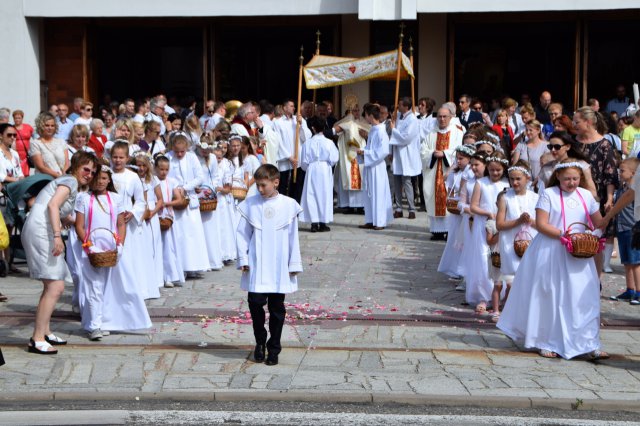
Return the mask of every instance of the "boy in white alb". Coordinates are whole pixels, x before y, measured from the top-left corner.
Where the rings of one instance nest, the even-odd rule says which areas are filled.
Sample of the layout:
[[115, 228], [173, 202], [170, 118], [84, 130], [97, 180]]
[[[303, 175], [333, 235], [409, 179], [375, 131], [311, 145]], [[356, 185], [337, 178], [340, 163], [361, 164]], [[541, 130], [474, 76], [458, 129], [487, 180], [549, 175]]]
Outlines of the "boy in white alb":
[[[242, 270], [241, 286], [242, 290], [248, 291], [248, 302], [251, 315], [256, 343], [254, 358], [256, 362], [263, 362], [265, 358], [265, 349], [268, 350], [266, 365], [276, 365], [281, 348], [280, 340], [286, 314], [284, 302], [285, 294], [297, 291], [297, 274], [303, 271], [298, 238], [298, 216], [303, 210], [294, 199], [278, 194], [279, 174], [278, 168], [270, 164], [264, 164], [257, 169], [254, 176], [259, 195], [250, 196], [237, 207], [241, 217], [237, 230], [238, 268]], [[270, 313], [269, 330], [271, 337], [267, 341], [267, 332], [265, 328], [265, 303]]]

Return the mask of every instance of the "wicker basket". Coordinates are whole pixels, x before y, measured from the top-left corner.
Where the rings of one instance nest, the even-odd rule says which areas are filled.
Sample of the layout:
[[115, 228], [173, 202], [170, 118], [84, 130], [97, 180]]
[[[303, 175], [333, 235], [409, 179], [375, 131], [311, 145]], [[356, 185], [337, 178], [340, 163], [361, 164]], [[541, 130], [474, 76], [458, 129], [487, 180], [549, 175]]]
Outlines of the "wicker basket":
[[459, 215], [461, 212], [459, 208], [458, 207], [459, 200], [454, 198], [447, 198], [446, 203], [446, 207], [448, 212], [452, 214]]
[[247, 188], [239, 187], [232, 187], [232, 188], [231, 192], [234, 199], [239, 200], [241, 201], [245, 199], [247, 194]]
[[459, 215], [461, 212], [459, 208], [458, 207], [459, 199], [455, 197], [454, 190], [454, 188], [451, 188], [447, 195], [446, 204], [446, 208], [448, 212], [452, 214]]
[[182, 202], [174, 206], [173, 207], [174, 210], [178, 210], [178, 211], [186, 209], [189, 205], [189, 199], [188, 197], [184, 197]]
[[515, 235], [513, 243], [514, 251], [518, 257], [522, 257], [529, 246], [531, 242], [532, 238], [531, 234], [525, 230], [521, 230]]
[[101, 267], [114, 267], [117, 263], [117, 255], [118, 257], [117, 248], [117, 239], [115, 234], [111, 231], [105, 228], [95, 228], [87, 237], [88, 241], [90, 236], [94, 232], [98, 230], [104, 230], [110, 233], [114, 238], [114, 246], [116, 246], [113, 250], [105, 251], [106, 252], [93, 253], [89, 252], [88, 257], [91, 265], [96, 268]]
[[501, 266], [501, 262], [500, 253], [498, 252], [491, 252], [491, 261], [492, 265], [496, 268], [500, 268]]
[[568, 226], [564, 236], [570, 240], [572, 246], [571, 255], [577, 258], [590, 258], [599, 252], [599, 237], [590, 233], [585, 232], [579, 233], [571, 233], [572, 226], [577, 225], [583, 226], [585, 230], [593, 231], [593, 227], [581, 222], [574, 222]]
[[161, 232], [162, 231], [165, 231], [171, 228], [171, 227], [173, 223], [173, 219], [169, 217], [160, 217], [159, 219]]
[[201, 212], [208, 212], [215, 211], [217, 207], [217, 200], [216, 193], [214, 189], [205, 185], [201, 186], [208, 189], [212, 192], [210, 196], [200, 198], [199, 203], [199, 208]]

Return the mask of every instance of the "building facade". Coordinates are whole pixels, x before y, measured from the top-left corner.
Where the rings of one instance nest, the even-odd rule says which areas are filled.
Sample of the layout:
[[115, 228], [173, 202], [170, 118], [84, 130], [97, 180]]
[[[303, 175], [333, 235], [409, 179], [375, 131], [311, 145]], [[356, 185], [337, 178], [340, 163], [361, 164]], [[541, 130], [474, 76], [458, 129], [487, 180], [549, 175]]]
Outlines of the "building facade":
[[[0, 84], [0, 106], [24, 109], [28, 122], [51, 103], [70, 102], [77, 95], [99, 104], [105, 98], [121, 100], [163, 93], [180, 98], [191, 95], [201, 98], [253, 100], [266, 98], [276, 102], [296, 95], [300, 46], [304, 46], [305, 63], [316, 49], [316, 32], [320, 30], [320, 53], [351, 57], [361, 57], [397, 48], [400, 21], [404, 22], [404, 52], [409, 55], [409, 38], [413, 47], [417, 96], [430, 96], [440, 103], [468, 92], [486, 102], [506, 94], [517, 99], [526, 92], [535, 100], [542, 90], [548, 90], [571, 110], [593, 97], [603, 100], [611, 98], [618, 83], [631, 87], [640, 63], [631, 50], [635, 24], [640, 16], [640, 4], [631, 0], [594, 1], [556, 0], [521, 1], [501, 2], [406, 0], [244, 0], [233, 2], [221, 0], [112, 0], [108, 2], [89, 2], [76, 0], [3, 0], [0, 4], [0, 42], [4, 54]], [[393, 82], [364, 82], [344, 87], [319, 91], [316, 98], [333, 100], [338, 106], [346, 93], [355, 93], [360, 99], [392, 103]], [[401, 95], [410, 95], [408, 82], [402, 82]], [[306, 91], [302, 98], [312, 98]]]

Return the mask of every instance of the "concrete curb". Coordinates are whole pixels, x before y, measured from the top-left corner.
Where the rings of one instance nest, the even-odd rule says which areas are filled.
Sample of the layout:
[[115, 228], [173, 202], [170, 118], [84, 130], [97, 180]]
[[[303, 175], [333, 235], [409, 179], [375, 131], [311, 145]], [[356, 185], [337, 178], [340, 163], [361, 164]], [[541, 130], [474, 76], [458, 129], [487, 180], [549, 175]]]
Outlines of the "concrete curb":
[[299, 391], [263, 391], [247, 390], [241, 391], [192, 392], [187, 391], [159, 392], [39, 392], [0, 394], [0, 403], [27, 401], [31, 402], [42, 401], [118, 401], [122, 402], [139, 401], [169, 401], [202, 402], [274, 401], [324, 403], [398, 404], [405, 405], [472, 407], [483, 407], [515, 409], [537, 408], [588, 411], [592, 410], [603, 411], [615, 411], [640, 412], [640, 405], [634, 400], [603, 400], [583, 399], [576, 408], [577, 399], [486, 396], [432, 395], [422, 395], [398, 393], [311, 392]]

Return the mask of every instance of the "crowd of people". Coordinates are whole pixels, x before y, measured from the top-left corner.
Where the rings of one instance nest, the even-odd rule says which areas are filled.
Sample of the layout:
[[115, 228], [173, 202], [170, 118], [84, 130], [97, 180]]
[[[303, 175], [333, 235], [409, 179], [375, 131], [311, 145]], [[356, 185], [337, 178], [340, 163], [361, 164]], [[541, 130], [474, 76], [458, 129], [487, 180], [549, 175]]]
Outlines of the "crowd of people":
[[[243, 271], [242, 288], [248, 291], [256, 341], [255, 360], [276, 364], [284, 311], [284, 295], [297, 289], [296, 274], [300, 272], [297, 221], [309, 223], [311, 232], [329, 232], [335, 206], [343, 213], [365, 214], [360, 228], [379, 231], [403, 216], [404, 202], [408, 207], [408, 219], [415, 219], [419, 207], [427, 213], [432, 240], [445, 242], [438, 270], [450, 276], [478, 314], [488, 314], [505, 333], [546, 357], [586, 355], [594, 360], [609, 357], [599, 345], [599, 275], [609, 271], [617, 235], [621, 260], [625, 266], [628, 290], [613, 298], [640, 305], [640, 258], [633, 246], [631, 229], [639, 217], [633, 210], [635, 175], [640, 147], [640, 114], [621, 90], [602, 113], [595, 98], [571, 114], [545, 90], [535, 106], [506, 97], [492, 109], [466, 94], [437, 108], [432, 98], [401, 98], [394, 109], [374, 102], [361, 106], [350, 96], [343, 118], [335, 119], [332, 102], [304, 102], [299, 112], [290, 98], [275, 106], [268, 101], [246, 102], [230, 114], [222, 101], [169, 105], [164, 95], [101, 106], [97, 115], [91, 102], [77, 98], [71, 108], [61, 103], [38, 115], [31, 128], [20, 109], [13, 111], [13, 123], [9, 123], [7, 109], [0, 109], [0, 182], [5, 186], [39, 175], [53, 179], [38, 195], [20, 201], [29, 212], [21, 234], [31, 277], [44, 282], [29, 352], [51, 354], [66, 341], [52, 333], [48, 322], [66, 281], [74, 283], [73, 303], [90, 340], [100, 340], [111, 331], [147, 329], [151, 324], [144, 300], [159, 297], [161, 287], [182, 286], [186, 279], [233, 264]], [[568, 232], [576, 222], [601, 239], [598, 253], [592, 258], [574, 258]], [[263, 307], [266, 303], [273, 316], [272, 339], [267, 342]], [[4, 252], [1, 273], [16, 272], [8, 250]], [[94, 266], [94, 260], [110, 252], [117, 259], [106, 267]], [[289, 258], [274, 248], [288, 246]], [[145, 263], [129, 253], [146, 253]], [[525, 243], [526, 256], [514, 247]], [[539, 272], [540, 259], [549, 266]], [[619, 211], [622, 221], [610, 222]]]

